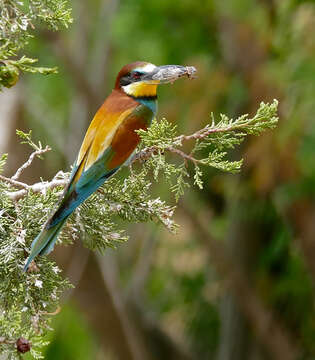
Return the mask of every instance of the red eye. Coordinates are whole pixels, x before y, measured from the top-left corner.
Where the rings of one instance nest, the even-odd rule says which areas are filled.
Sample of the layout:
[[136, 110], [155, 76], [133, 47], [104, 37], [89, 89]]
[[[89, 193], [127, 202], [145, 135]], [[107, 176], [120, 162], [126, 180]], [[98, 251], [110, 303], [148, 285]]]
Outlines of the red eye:
[[133, 78], [138, 79], [140, 78], [142, 74], [139, 72], [136, 71], [132, 73]]

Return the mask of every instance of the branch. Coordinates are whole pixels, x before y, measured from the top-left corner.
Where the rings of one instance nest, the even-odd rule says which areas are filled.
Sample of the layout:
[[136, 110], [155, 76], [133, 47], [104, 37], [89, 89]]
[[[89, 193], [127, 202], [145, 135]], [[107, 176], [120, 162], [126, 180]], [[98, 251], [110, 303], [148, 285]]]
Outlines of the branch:
[[259, 134], [265, 129], [274, 127], [278, 121], [278, 116], [277, 118], [276, 111], [278, 106], [278, 102], [275, 98], [271, 104], [266, 104], [262, 102], [257, 112], [253, 117], [248, 119], [248, 114], [245, 114], [236, 119], [229, 119], [224, 115], [221, 114], [221, 119], [217, 124], [212, 113], [212, 123], [207, 125], [203, 128], [190, 135], [181, 135], [175, 138], [175, 142], [181, 145], [183, 141], [204, 139], [211, 134], [220, 133], [229, 133], [242, 131], [248, 134]]
[[[0, 175], [0, 180], [1, 180], [15, 187], [24, 189], [19, 191], [13, 192], [7, 192], [7, 195], [13, 200], [17, 200], [27, 194], [28, 191], [33, 189], [35, 192], [39, 192], [38, 188], [40, 183], [29, 186], [28, 184], [16, 180], [21, 176], [23, 171], [31, 165], [36, 156], [39, 156], [51, 150], [49, 146], [44, 147], [46, 148], [41, 148], [41, 143], [38, 147], [32, 142], [30, 138], [30, 134], [25, 134], [22, 132], [18, 132], [18, 135], [23, 136], [26, 140], [25, 142], [38, 149], [29, 155], [29, 158], [21, 167], [17, 169], [16, 173], [10, 178]], [[59, 172], [56, 176], [59, 176]]]
[[7, 190], [6, 194], [11, 200], [16, 201], [27, 195], [28, 192], [31, 191], [34, 193], [45, 193], [49, 189], [53, 189], [57, 187], [62, 187], [66, 186], [68, 182], [67, 175], [61, 171], [59, 171], [50, 182], [40, 182], [30, 185], [23, 183], [18, 182], [9, 178], [3, 177], [5, 176], [0, 175], [0, 179], [11, 184], [15, 186], [23, 187], [23, 189], [18, 191], [11, 192]]
[[[163, 153], [167, 151], [177, 154], [184, 159], [186, 165], [188, 160], [195, 164], [195, 182], [202, 188], [201, 174], [197, 164], [212, 166], [225, 171], [238, 171], [241, 165], [241, 161], [231, 162], [223, 159], [226, 153], [221, 148], [232, 148], [241, 141], [244, 136], [248, 134], [252, 134], [259, 135], [263, 130], [273, 128], [276, 124], [278, 120], [276, 114], [278, 103], [275, 99], [272, 104], [267, 104], [261, 103], [257, 112], [252, 118], [248, 118], [248, 115], [244, 115], [234, 120], [228, 119], [225, 115], [221, 115], [221, 119], [216, 125], [213, 116], [211, 126], [210, 124], [190, 135], [182, 135], [175, 137], [175, 127], [163, 119], [159, 123], [153, 122], [151, 126], [147, 131], [141, 130], [137, 131], [146, 147], [138, 152], [129, 162], [131, 164], [136, 161], [143, 161], [151, 157], [157, 153]], [[16, 173], [11, 179], [0, 176], [0, 179], [10, 184], [23, 189], [15, 192], [7, 192], [7, 195], [13, 200], [18, 200], [27, 194], [30, 190], [36, 193], [45, 191], [60, 186], [64, 186], [68, 183], [65, 179], [59, 180], [55, 176], [53, 180], [49, 182], [40, 182], [29, 186], [29, 185], [16, 181], [24, 169], [28, 167], [32, 162], [35, 156], [40, 154], [49, 150], [47, 146], [45, 149], [38, 149], [32, 154], [27, 162], [18, 169]], [[220, 152], [213, 151], [209, 153], [208, 158], [201, 159], [197, 159], [191, 155], [212, 143], [220, 149]], [[184, 141], [188, 141], [192, 139], [197, 141], [189, 155], [175, 146], [182, 146]], [[225, 134], [220, 138], [209, 139], [208, 135], [218, 133]]]
[[196, 140], [198, 140], [203, 139], [207, 137], [211, 134], [218, 133], [223, 133], [230, 132], [243, 129], [247, 127], [248, 127], [248, 123], [239, 125], [232, 123], [232, 125], [224, 126], [223, 127], [217, 126], [213, 121], [211, 125], [207, 125], [203, 128], [190, 135], [181, 135], [177, 137], [173, 140], [180, 145], [182, 145], [183, 141]]
[[[153, 155], [157, 153], [162, 150], [157, 146], [150, 146], [152, 147], [147, 147], [141, 150], [133, 156], [134, 157], [130, 160], [130, 164], [131, 164], [137, 161], [141, 161], [142, 162], [149, 159]], [[167, 151], [177, 154], [185, 160], [185, 162], [188, 160], [194, 163], [194, 164], [199, 163], [203, 163], [202, 161], [195, 158], [189, 154], [186, 153], [172, 146], [170, 146], [163, 149], [164, 152]]]
[[48, 146], [47, 145], [44, 149], [40, 149], [35, 151], [31, 154], [29, 158], [16, 172], [11, 178], [11, 180], [17, 180], [21, 175], [24, 170], [31, 165], [35, 157], [45, 153], [51, 150], [52, 149]]
[[183, 141], [202, 139], [208, 136], [213, 133], [227, 132], [239, 129], [239, 127], [232, 126], [220, 127], [215, 127], [214, 121], [211, 126], [207, 125], [203, 128], [190, 135], [181, 135], [175, 138], [175, 142], [176, 142], [180, 145], [182, 145]]
[[[195, 166], [199, 164], [211, 166], [227, 171], [238, 171], [241, 165], [241, 161], [232, 162], [224, 159], [226, 153], [223, 149], [231, 149], [240, 144], [247, 134], [260, 135], [264, 130], [274, 128], [278, 120], [277, 111], [278, 101], [275, 100], [270, 104], [261, 103], [256, 113], [252, 118], [248, 118], [247, 114], [241, 116], [236, 119], [230, 119], [226, 116], [221, 114], [220, 120], [216, 123], [212, 114], [212, 123], [190, 135], [184, 135], [176, 136], [176, 127], [169, 123], [164, 119], [158, 122], [153, 122], [151, 126], [148, 130], [138, 130], [137, 132], [140, 136], [145, 147], [130, 161], [145, 160], [149, 158], [154, 154], [168, 151], [176, 154], [183, 158], [185, 162], [189, 161], [193, 162]], [[184, 144], [184, 141], [195, 140], [194, 146], [189, 155], [178, 148]], [[209, 149], [208, 157], [203, 159], [197, 159], [191, 155], [205, 148]], [[212, 151], [213, 146], [217, 149]]]
[[13, 187], [24, 188], [22, 189], [27, 189], [30, 187], [27, 184], [14, 180], [10, 178], [8, 178], [2, 175], [0, 175], [0, 180], [1, 180], [13, 186]]
[[13, 344], [17, 341], [11, 340], [10, 340], [4, 337], [0, 337], [0, 345], [3, 344]]
[[[11, 200], [16, 201], [27, 195], [30, 190], [34, 193], [45, 193], [47, 190], [66, 186], [68, 182], [67, 176], [64, 172], [60, 171], [57, 173], [51, 181], [40, 182], [30, 185], [14, 180], [19, 177], [24, 169], [30, 166], [35, 156], [41, 154], [50, 150], [48, 146], [45, 149], [33, 152], [30, 157], [29, 160], [18, 169], [15, 175], [10, 178], [5, 177], [0, 174], [0, 179], [6, 182], [15, 187], [20, 187], [24, 189], [12, 192], [8, 191], [6, 193]], [[131, 163], [138, 161], [143, 161], [149, 158], [159, 150], [156, 146], [152, 146], [144, 149], [140, 151], [132, 158]], [[189, 160], [195, 163], [200, 162], [200, 161], [187, 154], [182, 151], [171, 146], [165, 150], [178, 154], [186, 160]], [[58, 177], [62, 177], [62, 179], [58, 179]]]

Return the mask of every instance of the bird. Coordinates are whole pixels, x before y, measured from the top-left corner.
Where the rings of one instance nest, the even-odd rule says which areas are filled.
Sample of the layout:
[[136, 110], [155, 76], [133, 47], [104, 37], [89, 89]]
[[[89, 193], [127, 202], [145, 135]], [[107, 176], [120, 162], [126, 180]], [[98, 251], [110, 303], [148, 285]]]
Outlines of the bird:
[[83, 202], [93, 193], [109, 178], [116, 173], [119, 168], [129, 161], [141, 139], [135, 131], [139, 129], [147, 129], [157, 114], [157, 85], [173, 82], [183, 76], [192, 76], [196, 70], [193, 66], [169, 65], [157, 66], [149, 62], [137, 61], [126, 65], [121, 69], [117, 76], [114, 88], [96, 113], [88, 128], [72, 170], [70, 177], [59, 204], [56, 209], [46, 222], [38, 236], [32, 242], [31, 249], [23, 270], [27, 271], [31, 263], [37, 255], [45, 255], [52, 251], [59, 234], [67, 219], [79, 205]]

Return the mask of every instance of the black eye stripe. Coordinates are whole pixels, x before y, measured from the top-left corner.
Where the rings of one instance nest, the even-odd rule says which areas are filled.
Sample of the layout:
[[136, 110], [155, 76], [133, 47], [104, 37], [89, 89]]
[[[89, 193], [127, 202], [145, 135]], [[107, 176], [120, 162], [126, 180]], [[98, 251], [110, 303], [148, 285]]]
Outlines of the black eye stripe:
[[120, 80], [120, 85], [123, 86], [129, 85], [130, 83], [135, 82], [141, 79], [141, 77], [145, 74], [139, 71], [132, 71], [124, 75]]
[[125, 76], [120, 79], [120, 85], [123, 86], [129, 85], [132, 81], [132, 80], [128, 75], [126, 76]]

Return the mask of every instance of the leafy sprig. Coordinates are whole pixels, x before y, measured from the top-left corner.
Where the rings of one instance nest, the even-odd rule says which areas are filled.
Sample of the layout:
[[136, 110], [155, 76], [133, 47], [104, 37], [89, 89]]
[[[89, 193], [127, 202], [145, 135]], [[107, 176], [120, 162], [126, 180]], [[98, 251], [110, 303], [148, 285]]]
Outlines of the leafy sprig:
[[61, 0], [31, 0], [27, 1], [23, 0], [18, 1], [14, 0], [0, 0], [0, 91], [2, 86], [6, 87], [10, 87], [15, 85], [19, 78], [20, 72], [26, 72], [46, 74], [56, 73], [56, 68], [37, 67], [33, 65], [37, 60], [19, 54], [23, 48], [27, 45], [30, 38], [32, 38], [32, 32], [38, 24], [42, 24], [53, 30], [58, 30], [63, 27], [68, 27], [72, 21], [71, 14], [71, 10], [68, 6], [67, 1]]
[[[202, 189], [203, 185], [202, 174], [202, 166], [206, 166], [233, 173], [239, 172], [244, 160], [232, 161], [227, 158], [227, 150], [232, 149], [243, 141], [248, 134], [259, 136], [264, 130], [273, 129], [276, 125], [278, 120], [277, 113], [278, 101], [274, 100], [271, 104], [261, 103], [255, 115], [251, 117], [247, 114], [241, 116], [236, 119], [230, 119], [225, 115], [221, 114], [219, 122], [216, 122], [213, 115], [211, 116], [212, 122], [201, 129], [190, 135], [177, 135], [176, 125], [171, 124], [164, 119], [161, 121], [154, 121], [150, 128], [146, 131], [142, 130], [138, 130], [142, 143], [140, 152], [136, 155], [136, 159], [148, 160], [145, 165], [153, 171], [154, 177], [156, 180], [161, 171], [165, 177], [170, 183], [172, 192], [174, 192], [176, 200], [183, 195], [185, 187], [189, 186], [187, 166], [190, 161], [194, 166], [194, 184]], [[166, 158], [166, 153], [172, 153], [177, 155], [183, 160], [179, 166], [168, 162]], [[189, 153], [182, 151], [183, 144], [190, 141], [194, 142]], [[207, 151], [207, 157], [203, 156]]]

